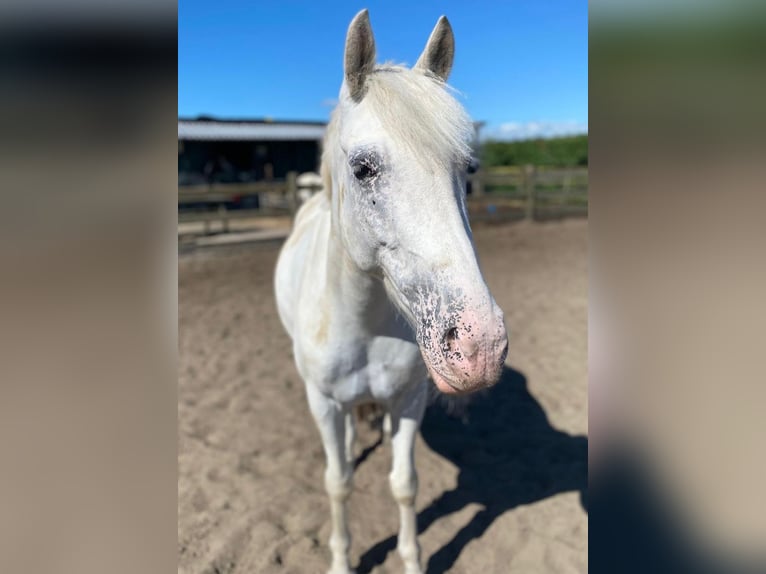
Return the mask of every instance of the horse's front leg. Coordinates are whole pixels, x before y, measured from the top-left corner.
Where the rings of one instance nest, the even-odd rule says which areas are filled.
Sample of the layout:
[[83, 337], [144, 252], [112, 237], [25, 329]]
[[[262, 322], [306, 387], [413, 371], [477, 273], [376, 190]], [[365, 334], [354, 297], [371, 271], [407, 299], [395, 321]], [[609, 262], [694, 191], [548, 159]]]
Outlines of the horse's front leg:
[[325, 453], [327, 466], [324, 477], [325, 487], [329, 497], [331, 507], [332, 529], [329, 543], [332, 554], [332, 564], [328, 574], [352, 574], [348, 557], [351, 540], [349, 532], [346, 508], [346, 502], [351, 493], [353, 465], [349, 462], [346, 451], [346, 440], [345, 413], [341, 404], [331, 398], [324, 395], [309, 384], [307, 390], [310, 408], [320, 432]]
[[356, 436], [356, 432], [354, 420], [354, 413], [350, 409], [345, 415], [345, 449], [347, 462], [353, 467], [355, 461], [354, 448]]
[[421, 383], [398, 398], [391, 406], [390, 415], [392, 450], [392, 469], [389, 476], [391, 491], [399, 506], [400, 514], [400, 527], [397, 546], [398, 551], [404, 563], [406, 574], [421, 574], [420, 561], [420, 550], [417, 538], [417, 529], [415, 505], [418, 484], [414, 461], [414, 443], [426, 404], [427, 388], [426, 383]]

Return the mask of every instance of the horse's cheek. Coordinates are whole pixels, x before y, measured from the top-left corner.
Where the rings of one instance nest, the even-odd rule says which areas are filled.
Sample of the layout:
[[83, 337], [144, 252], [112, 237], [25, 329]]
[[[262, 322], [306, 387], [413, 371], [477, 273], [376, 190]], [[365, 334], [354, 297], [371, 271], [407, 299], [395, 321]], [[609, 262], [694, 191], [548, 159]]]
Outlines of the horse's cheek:
[[355, 209], [357, 216], [357, 221], [361, 235], [360, 239], [370, 246], [377, 244], [383, 227], [378, 206], [378, 202], [368, 197], [358, 199], [355, 203]]

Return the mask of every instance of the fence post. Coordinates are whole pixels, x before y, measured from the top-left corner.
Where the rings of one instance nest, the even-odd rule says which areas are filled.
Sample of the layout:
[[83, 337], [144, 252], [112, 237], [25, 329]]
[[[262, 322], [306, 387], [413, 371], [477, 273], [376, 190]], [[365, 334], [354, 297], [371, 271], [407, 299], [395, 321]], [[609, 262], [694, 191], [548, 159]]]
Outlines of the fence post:
[[534, 221], [535, 215], [535, 166], [531, 165], [525, 165], [523, 170], [524, 176], [524, 183], [526, 190], [526, 201], [525, 218], [530, 221]]
[[293, 171], [287, 172], [287, 185], [288, 203], [291, 215], [295, 215], [298, 206], [297, 187], [297, 172]]
[[218, 208], [218, 215], [221, 220], [222, 224], [222, 230], [225, 234], [229, 232], [229, 224], [227, 210], [225, 205], [221, 204]]
[[481, 197], [484, 193], [484, 189], [482, 181], [482, 171], [477, 171], [469, 175], [469, 179], [471, 186], [471, 192], [474, 197]]
[[[210, 219], [206, 217], [204, 221], [204, 234], [207, 235], [210, 233]], [[213, 189], [213, 184], [212, 179], [210, 179], [207, 186], [206, 193], [212, 193]]]

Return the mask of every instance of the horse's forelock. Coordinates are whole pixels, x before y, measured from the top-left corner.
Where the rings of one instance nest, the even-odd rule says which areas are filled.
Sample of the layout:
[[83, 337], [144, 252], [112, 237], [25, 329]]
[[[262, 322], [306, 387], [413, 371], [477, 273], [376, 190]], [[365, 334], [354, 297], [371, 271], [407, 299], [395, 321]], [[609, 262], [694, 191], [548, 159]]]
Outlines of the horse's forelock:
[[457, 92], [430, 72], [386, 64], [377, 68], [367, 81], [369, 85], [365, 98], [385, 129], [398, 143], [409, 148], [408, 152], [428, 162], [447, 162], [470, 155], [470, 144], [474, 134], [474, 127], [468, 115], [453, 95]]
[[[474, 127], [468, 115], [453, 95], [455, 91], [433, 74], [422, 70], [411, 70], [401, 65], [385, 64], [376, 67], [373, 73], [367, 77], [364, 101], [380, 122], [384, 130], [399, 144], [407, 148], [407, 153], [428, 163], [446, 163], [469, 156], [471, 151], [470, 145], [474, 135]], [[332, 115], [325, 137], [322, 170], [326, 189], [332, 189], [332, 155], [339, 153], [338, 126], [343, 120], [344, 107], [358, 104], [341, 102]]]

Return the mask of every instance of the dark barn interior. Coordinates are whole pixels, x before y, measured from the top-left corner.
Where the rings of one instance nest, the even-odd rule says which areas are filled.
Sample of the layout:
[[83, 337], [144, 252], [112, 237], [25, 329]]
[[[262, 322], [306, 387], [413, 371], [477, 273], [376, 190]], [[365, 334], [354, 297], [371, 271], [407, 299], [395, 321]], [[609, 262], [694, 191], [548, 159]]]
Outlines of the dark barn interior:
[[197, 119], [179, 119], [178, 143], [178, 185], [190, 185], [278, 180], [285, 178], [288, 172], [293, 171], [298, 173], [318, 171], [321, 154], [321, 142], [326, 124], [319, 122], [282, 122], [263, 120], [224, 120], [201, 118]]

